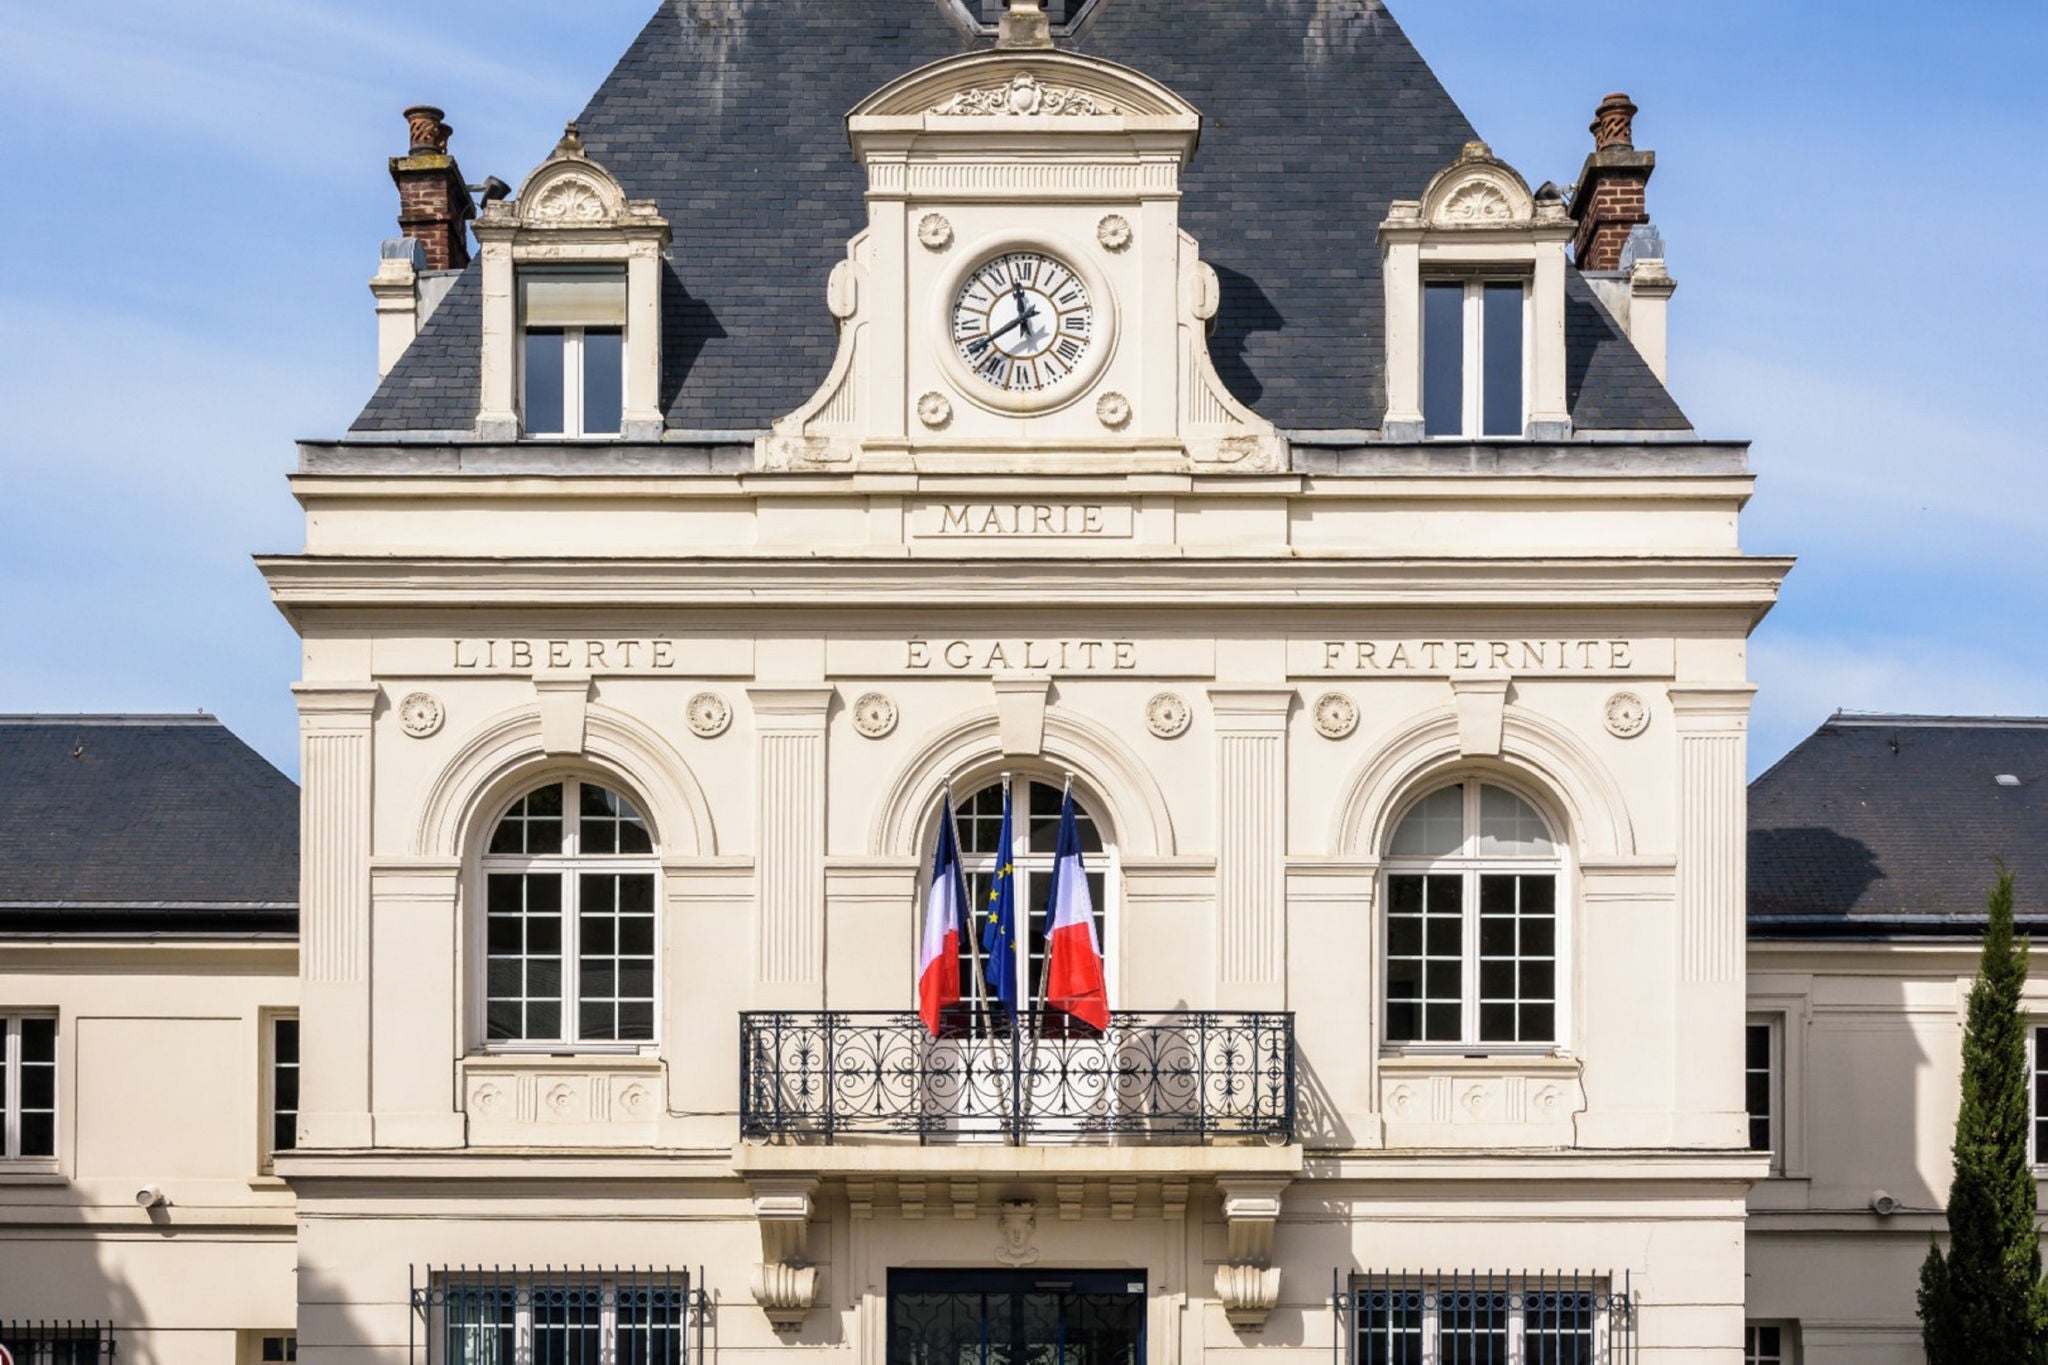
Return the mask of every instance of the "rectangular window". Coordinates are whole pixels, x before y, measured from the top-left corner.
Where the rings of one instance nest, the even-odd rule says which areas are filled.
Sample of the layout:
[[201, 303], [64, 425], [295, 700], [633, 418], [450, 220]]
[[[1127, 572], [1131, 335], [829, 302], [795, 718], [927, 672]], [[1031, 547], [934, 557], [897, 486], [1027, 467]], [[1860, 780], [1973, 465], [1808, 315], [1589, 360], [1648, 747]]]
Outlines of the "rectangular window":
[[684, 1276], [659, 1272], [592, 1274], [557, 1270], [525, 1272], [442, 1271], [428, 1288], [415, 1291], [415, 1309], [428, 1319], [437, 1349], [431, 1365], [682, 1365], [688, 1355], [686, 1345], [690, 1292]]
[[299, 1022], [295, 1016], [278, 1016], [271, 1019], [269, 1079], [269, 1151], [273, 1153], [293, 1150], [296, 1146], [296, 1131], [299, 1108], [300, 1075]]
[[1794, 1358], [1787, 1349], [1787, 1333], [1781, 1325], [1751, 1323], [1746, 1329], [1744, 1365], [1790, 1365]]
[[617, 436], [622, 426], [626, 281], [622, 269], [564, 269], [522, 271], [519, 278], [523, 431], [530, 436]]
[[1777, 1119], [1780, 1069], [1778, 1062], [1778, 1025], [1772, 1021], [1751, 1021], [1745, 1029], [1745, 1091], [1751, 1149], [1779, 1155]]
[[1634, 1308], [1627, 1296], [1611, 1294], [1603, 1282], [1569, 1279], [1545, 1280], [1517, 1275], [1480, 1275], [1441, 1282], [1406, 1277], [1376, 1278], [1353, 1289], [1358, 1365], [1604, 1365], [1632, 1358]]
[[2038, 1028], [2034, 1031], [2031, 1067], [2032, 1072], [2033, 1160], [2036, 1165], [2048, 1164], [2048, 1028]]
[[[1544, 1045], [1558, 1038], [1557, 881], [1555, 874], [1395, 874], [1388, 876], [1388, 1041], [1395, 1043], [1456, 1043], [1475, 1040], [1485, 1044]], [[1466, 981], [1477, 974], [1476, 1021], [1467, 1003]], [[1466, 899], [1476, 894], [1476, 916], [1467, 913]], [[1468, 934], [1467, 925], [1476, 925], [1476, 941]]]
[[0, 1159], [54, 1158], [56, 1154], [56, 1018], [44, 1016], [0, 1016]]
[[1428, 282], [1424, 285], [1423, 328], [1423, 409], [1425, 432], [1430, 437], [1521, 437], [1526, 423], [1526, 286], [1520, 281], [1461, 280]]
[[0, 1347], [4, 1347], [18, 1365], [96, 1365], [113, 1359], [115, 1342], [111, 1326], [102, 1323], [0, 1322]]

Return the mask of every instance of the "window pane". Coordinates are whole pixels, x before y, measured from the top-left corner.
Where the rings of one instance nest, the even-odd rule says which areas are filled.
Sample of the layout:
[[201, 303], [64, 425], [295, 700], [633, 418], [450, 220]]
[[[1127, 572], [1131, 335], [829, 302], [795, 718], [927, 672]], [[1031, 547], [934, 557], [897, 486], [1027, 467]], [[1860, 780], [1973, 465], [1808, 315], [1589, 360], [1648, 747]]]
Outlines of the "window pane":
[[616, 435], [620, 431], [622, 416], [623, 354], [623, 335], [615, 330], [586, 330], [583, 337], [584, 435]]
[[1760, 1326], [1752, 1325], [1747, 1328], [1745, 1365], [1784, 1365], [1785, 1359], [1782, 1343], [1782, 1330], [1775, 1326]]
[[560, 434], [564, 431], [565, 411], [565, 337], [563, 331], [552, 329], [527, 329], [524, 340], [525, 403], [524, 430], [532, 434]]
[[[585, 873], [580, 879], [579, 1037], [587, 1041], [643, 1041], [651, 1037], [654, 960], [652, 873]], [[633, 1011], [629, 1025], [624, 1008], [628, 1003], [647, 1007]]]
[[[553, 873], [493, 873], [487, 880], [486, 1010], [490, 1036], [497, 1040], [530, 1039], [550, 1040], [559, 1036], [561, 921], [561, 878]], [[543, 1002], [552, 1008], [544, 1018], [535, 1012]]]
[[563, 787], [555, 784], [529, 793], [513, 804], [495, 829], [488, 852], [492, 854], [546, 856], [559, 854], [562, 850]]
[[1425, 1322], [1424, 1292], [1417, 1289], [1376, 1289], [1365, 1294], [1359, 1319], [1360, 1348], [1358, 1354], [1360, 1365], [1419, 1365], [1424, 1361], [1423, 1346]]
[[1484, 434], [1491, 436], [1521, 436], [1524, 430], [1523, 373], [1523, 286], [1519, 283], [1485, 285], [1483, 293], [1484, 401]]
[[20, 1122], [20, 1142], [18, 1155], [26, 1157], [55, 1156], [56, 1060], [56, 1019], [45, 1017], [19, 1020], [20, 1064], [17, 1104]]
[[1456, 1041], [1462, 1030], [1462, 877], [1399, 874], [1388, 877], [1387, 1037], [1390, 1042]]
[[1464, 434], [1464, 315], [1465, 285], [1456, 283], [1427, 283], [1424, 289], [1423, 347], [1423, 409], [1425, 433], [1431, 436], [1452, 436]]
[[1439, 1291], [1440, 1332], [1438, 1365], [1497, 1365], [1508, 1360], [1508, 1294], [1476, 1286], [1445, 1288]]
[[579, 806], [579, 831], [582, 841], [581, 852], [588, 854], [644, 854], [653, 852], [652, 841], [640, 814], [634, 806], [616, 793], [592, 783], [584, 783], [580, 785]]
[[1554, 880], [1548, 875], [1488, 875], [1481, 877], [1480, 914], [1481, 1041], [1492, 1042], [1541, 1043], [1555, 1042], [1555, 962], [1550, 950], [1554, 940]]
[[291, 1151], [296, 1146], [296, 1120], [299, 1107], [299, 1021], [294, 1018], [279, 1018], [274, 1021], [272, 1039], [272, 1122], [271, 1145], [273, 1151]]
[[474, 1288], [451, 1287], [446, 1294], [444, 1352], [445, 1365], [514, 1365], [514, 1295], [511, 1288], [494, 1286]]
[[1454, 785], [1442, 789], [1423, 799], [1406, 815], [1397, 829], [1389, 849], [1390, 855], [1398, 857], [1443, 857], [1458, 854], [1463, 843], [1463, 786]]
[[617, 1338], [614, 1358], [617, 1365], [680, 1365], [683, 1352], [683, 1295], [679, 1288], [663, 1287], [622, 1287], [617, 1294]]
[[1772, 1025], [1766, 1023], [1747, 1025], [1746, 1032], [1745, 1094], [1749, 1121], [1750, 1146], [1753, 1150], [1774, 1151], [1772, 1102], [1774, 1049]]
[[1586, 1292], [1546, 1289], [1527, 1291], [1524, 1296], [1524, 1360], [1527, 1365], [1595, 1365], [1595, 1295]]
[[597, 1365], [600, 1360], [601, 1290], [596, 1286], [554, 1286], [535, 1284], [532, 1294], [532, 1347], [529, 1365]]
[[1497, 787], [1484, 786], [1480, 794], [1479, 852], [1481, 856], [1551, 856], [1554, 849], [1544, 822], [1534, 809], [1513, 793]]

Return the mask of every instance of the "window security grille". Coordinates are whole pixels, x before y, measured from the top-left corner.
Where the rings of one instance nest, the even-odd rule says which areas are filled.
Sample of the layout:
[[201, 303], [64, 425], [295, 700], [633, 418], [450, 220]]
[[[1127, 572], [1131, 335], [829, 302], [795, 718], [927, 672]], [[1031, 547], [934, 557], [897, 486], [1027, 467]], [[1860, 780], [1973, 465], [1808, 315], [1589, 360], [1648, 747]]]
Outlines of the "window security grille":
[[0, 1323], [0, 1346], [4, 1346], [18, 1365], [98, 1365], [102, 1362], [111, 1362], [115, 1353], [114, 1329], [111, 1324], [96, 1322], [59, 1322], [12, 1321]]
[[1636, 1306], [1626, 1276], [1618, 1290], [1610, 1277], [1568, 1273], [1375, 1273], [1353, 1278], [1347, 1288], [1340, 1270], [1332, 1278], [1340, 1325], [1336, 1365], [1633, 1365], [1636, 1361]]
[[415, 1267], [412, 1278], [409, 1356], [414, 1365], [687, 1365], [702, 1355], [707, 1303], [688, 1271], [651, 1268]]

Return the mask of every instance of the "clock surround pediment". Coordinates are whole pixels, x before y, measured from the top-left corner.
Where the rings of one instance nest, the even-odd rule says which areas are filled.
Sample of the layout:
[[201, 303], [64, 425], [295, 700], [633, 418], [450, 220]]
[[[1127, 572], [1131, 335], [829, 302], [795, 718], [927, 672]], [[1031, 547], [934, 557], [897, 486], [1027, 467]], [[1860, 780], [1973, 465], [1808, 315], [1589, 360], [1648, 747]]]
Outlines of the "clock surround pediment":
[[[1058, 50], [999, 48], [937, 62], [898, 78], [859, 103], [848, 117], [849, 142], [867, 172], [868, 226], [851, 240], [825, 291], [839, 330], [838, 355], [816, 394], [757, 443], [757, 464], [765, 469], [1275, 472], [1286, 465], [1285, 440], [1224, 387], [1208, 355], [1207, 330], [1218, 304], [1218, 279], [1179, 224], [1180, 171], [1197, 149], [1202, 119], [1195, 107], [1149, 76], [1115, 64]], [[1013, 269], [1072, 276], [1082, 288], [1045, 294]], [[977, 368], [964, 352], [995, 343], [1008, 359]], [[982, 275], [989, 264], [1007, 256], [1022, 263]]]

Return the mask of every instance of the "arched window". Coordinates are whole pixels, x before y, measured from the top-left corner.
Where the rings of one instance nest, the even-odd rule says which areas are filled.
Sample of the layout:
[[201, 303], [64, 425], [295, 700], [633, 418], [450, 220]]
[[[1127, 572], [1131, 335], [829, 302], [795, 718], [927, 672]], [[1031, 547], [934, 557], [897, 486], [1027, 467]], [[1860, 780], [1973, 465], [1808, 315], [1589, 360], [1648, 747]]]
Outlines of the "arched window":
[[639, 811], [626, 798], [594, 782], [571, 778], [531, 790], [513, 802], [495, 826], [481, 862], [484, 887], [483, 946], [483, 1037], [491, 1045], [614, 1045], [652, 1041], [655, 1017], [657, 869], [653, 840]]
[[[1014, 962], [982, 964], [991, 981], [996, 971], [1009, 971], [1017, 984], [1020, 1009], [1038, 1007], [1045, 963], [1047, 899], [1055, 857], [1064, 790], [1061, 783], [1019, 778], [1013, 781], [1012, 847], [999, 851], [1003, 796], [999, 781], [960, 800], [955, 816], [967, 889], [973, 944], [962, 942], [963, 1015], [969, 1017], [965, 1027], [977, 1027], [1000, 1012], [997, 1005], [980, 997], [971, 962], [973, 947], [978, 947], [989, 906], [990, 887], [1002, 853], [1006, 853], [1014, 871], [1016, 903], [1020, 917], [1028, 917], [1028, 931]], [[1108, 874], [1114, 851], [1105, 847], [1098, 822], [1077, 793], [1076, 820], [1112, 1005], [1116, 1003], [1113, 879]]]
[[1560, 1039], [1561, 980], [1560, 945], [1561, 859], [1547, 822], [1525, 800], [1505, 788], [1469, 781], [1438, 789], [1411, 806], [1394, 832], [1385, 856], [1386, 1038], [1392, 1044], [1499, 1045], [1555, 1045]]

